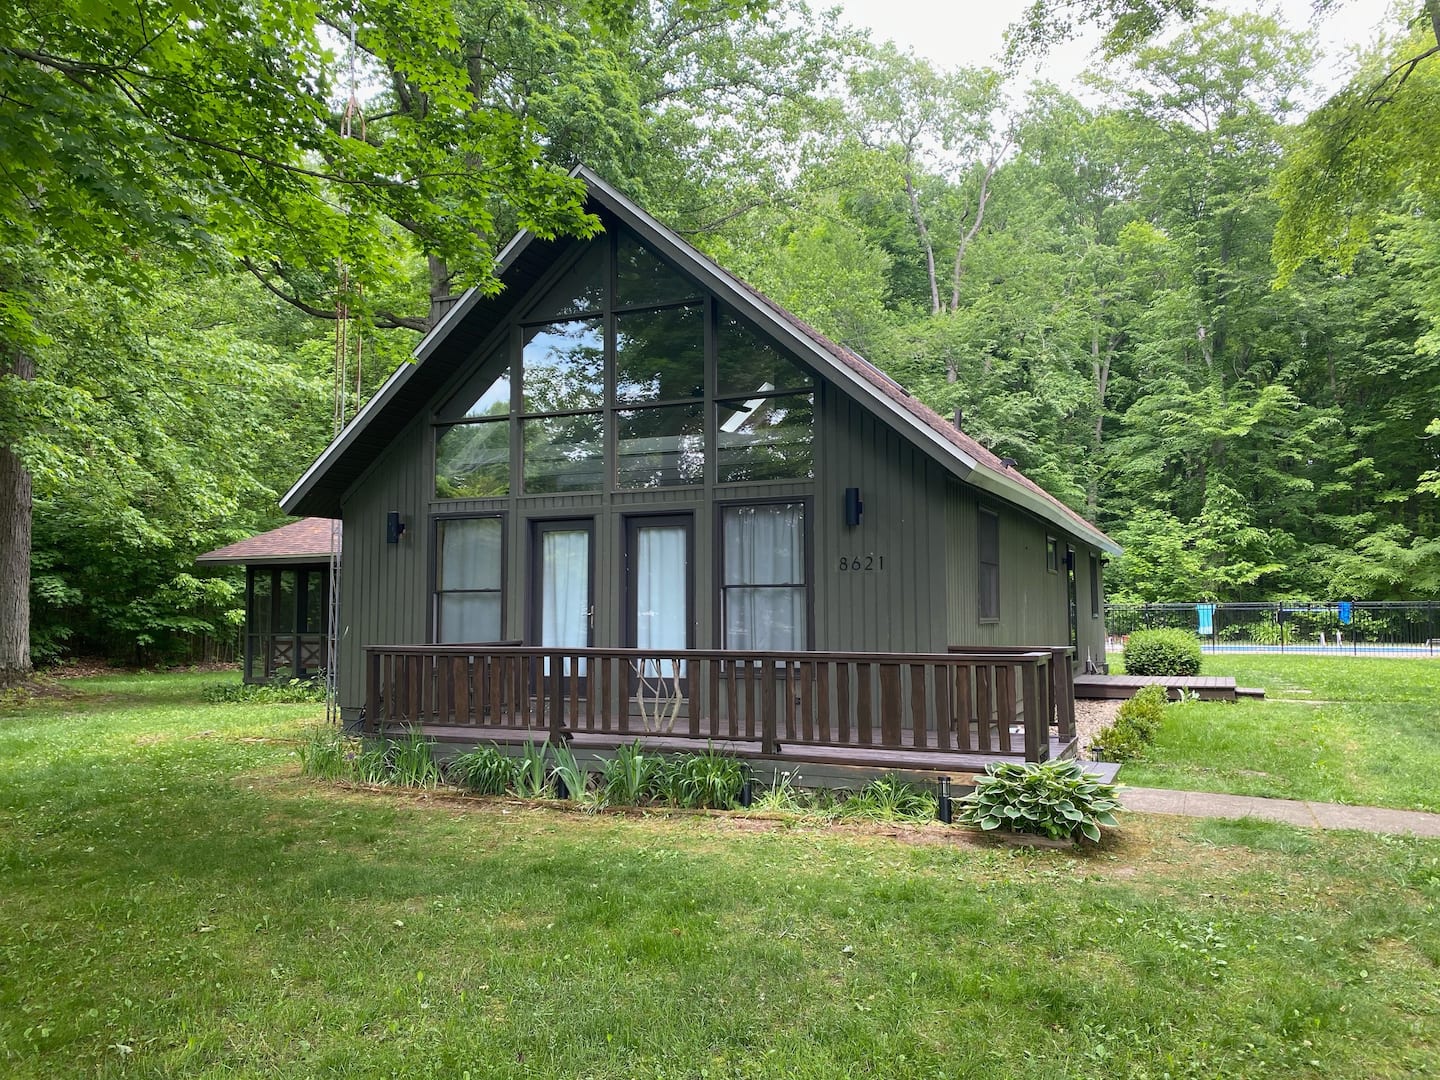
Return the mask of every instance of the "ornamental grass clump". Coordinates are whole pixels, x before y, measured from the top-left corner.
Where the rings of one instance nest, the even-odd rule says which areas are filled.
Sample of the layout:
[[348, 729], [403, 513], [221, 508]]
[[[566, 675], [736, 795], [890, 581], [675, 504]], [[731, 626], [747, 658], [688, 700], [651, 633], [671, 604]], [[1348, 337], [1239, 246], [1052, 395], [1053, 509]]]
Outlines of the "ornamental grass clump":
[[1201, 673], [1202, 655], [1199, 639], [1192, 631], [1172, 628], [1138, 631], [1129, 637], [1123, 653], [1124, 666], [1127, 674], [1157, 676], [1193, 676]]
[[665, 763], [657, 784], [666, 800], [677, 806], [686, 808], [731, 809], [738, 805], [748, 772], [747, 766], [741, 760], [708, 747], [704, 752], [681, 756]]
[[659, 781], [663, 772], [663, 760], [656, 755], [645, 753], [640, 742], [617, 746], [612, 759], [604, 763], [601, 775], [601, 791], [607, 805], [634, 806], [654, 801], [660, 796]]
[[858, 792], [842, 803], [839, 810], [841, 817], [855, 817], [876, 820], [894, 820], [927, 821], [936, 818], [936, 796], [922, 788], [904, 781], [892, 773], [869, 782]]
[[1121, 705], [1114, 721], [1100, 729], [1090, 744], [1090, 756], [1098, 761], [1123, 762], [1142, 757], [1157, 735], [1163, 723], [1167, 699], [1166, 688], [1159, 686], [1146, 686]]
[[958, 801], [955, 821], [990, 831], [1000, 829], [1057, 840], [1076, 840], [1082, 836], [1096, 843], [1101, 839], [1100, 827], [1116, 827], [1114, 813], [1120, 806], [1114, 785], [1102, 783], [1086, 773], [1080, 763], [1072, 758], [1037, 763], [1007, 762], [987, 765], [986, 774], [978, 780], [974, 791]]
[[448, 782], [467, 791], [482, 795], [504, 795], [513, 785], [516, 771], [515, 760], [494, 744], [457, 755], [449, 760], [445, 768], [445, 774]]

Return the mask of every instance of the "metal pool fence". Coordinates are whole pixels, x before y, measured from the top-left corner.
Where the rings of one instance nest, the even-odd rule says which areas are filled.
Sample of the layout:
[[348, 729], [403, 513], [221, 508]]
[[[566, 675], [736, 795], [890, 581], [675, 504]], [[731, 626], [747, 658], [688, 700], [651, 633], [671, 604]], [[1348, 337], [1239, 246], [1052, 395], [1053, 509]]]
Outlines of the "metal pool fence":
[[1107, 645], [1118, 651], [1132, 632], [1144, 629], [1175, 627], [1198, 633], [1205, 652], [1286, 652], [1334, 655], [1440, 656], [1440, 601], [1388, 602], [1298, 602], [1220, 603], [1109, 604], [1106, 608]]

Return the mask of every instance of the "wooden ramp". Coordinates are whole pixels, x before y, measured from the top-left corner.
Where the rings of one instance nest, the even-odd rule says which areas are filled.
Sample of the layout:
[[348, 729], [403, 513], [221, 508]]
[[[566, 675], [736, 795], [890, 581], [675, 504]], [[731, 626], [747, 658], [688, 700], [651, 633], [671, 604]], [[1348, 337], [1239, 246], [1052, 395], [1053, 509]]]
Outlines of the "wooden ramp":
[[1182, 690], [1196, 694], [1203, 700], [1235, 701], [1238, 696], [1263, 697], [1263, 691], [1249, 688], [1237, 689], [1234, 677], [1208, 676], [1150, 676], [1082, 674], [1076, 676], [1074, 682], [1076, 699], [1128, 699], [1145, 686], [1157, 685], [1165, 687], [1170, 698], [1179, 699]]

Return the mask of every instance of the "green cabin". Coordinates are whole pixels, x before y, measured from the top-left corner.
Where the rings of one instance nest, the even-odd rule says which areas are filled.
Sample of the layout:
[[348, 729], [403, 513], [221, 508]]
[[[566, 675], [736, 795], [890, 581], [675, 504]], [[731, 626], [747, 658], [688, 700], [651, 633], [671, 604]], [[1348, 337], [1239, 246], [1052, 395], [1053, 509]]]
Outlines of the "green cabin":
[[[1045, 756], [1063, 750], [1069, 667], [1104, 663], [1103, 561], [1119, 547], [1101, 531], [919, 401], [859, 355], [827, 339], [719, 267], [592, 173], [579, 170], [605, 231], [590, 240], [519, 235], [501, 255], [501, 294], [465, 293], [281, 502], [286, 513], [343, 520], [344, 554], [336, 632], [341, 715], [376, 727], [416, 723], [458, 740], [537, 730], [568, 739], [587, 735], [726, 738], [766, 755], [805, 745], [814, 755], [858, 748], [976, 750]], [[1020, 748], [1019, 722], [1042, 708], [1052, 732]], [[1007, 658], [1047, 656], [1033, 671]]]

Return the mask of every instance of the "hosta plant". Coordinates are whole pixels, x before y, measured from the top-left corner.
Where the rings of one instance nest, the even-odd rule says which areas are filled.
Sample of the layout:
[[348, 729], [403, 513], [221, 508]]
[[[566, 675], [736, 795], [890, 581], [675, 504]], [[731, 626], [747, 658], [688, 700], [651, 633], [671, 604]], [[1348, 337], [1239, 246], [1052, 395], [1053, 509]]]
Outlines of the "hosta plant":
[[1117, 823], [1113, 815], [1119, 807], [1115, 786], [1095, 780], [1075, 759], [1061, 759], [1039, 763], [1005, 762], [986, 766], [986, 774], [978, 780], [974, 791], [958, 801], [955, 821], [989, 830], [1001, 829], [1059, 840], [1083, 837], [1098, 843], [1101, 826], [1114, 827]]

